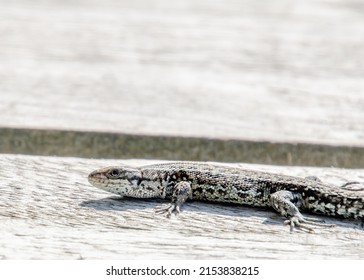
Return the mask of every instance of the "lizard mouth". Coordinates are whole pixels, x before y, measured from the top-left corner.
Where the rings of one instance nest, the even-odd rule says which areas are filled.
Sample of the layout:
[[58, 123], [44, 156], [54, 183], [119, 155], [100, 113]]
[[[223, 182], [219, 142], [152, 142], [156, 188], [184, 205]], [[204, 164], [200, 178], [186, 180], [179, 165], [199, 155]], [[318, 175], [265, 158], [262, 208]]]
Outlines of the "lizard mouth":
[[106, 176], [105, 176], [101, 173], [96, 170], [96, 171], [91, 172], [88, 176], [88, 180], [90, 184], [98, 188], [102, 188], [103, 184], [104, 186], [107, 180]]

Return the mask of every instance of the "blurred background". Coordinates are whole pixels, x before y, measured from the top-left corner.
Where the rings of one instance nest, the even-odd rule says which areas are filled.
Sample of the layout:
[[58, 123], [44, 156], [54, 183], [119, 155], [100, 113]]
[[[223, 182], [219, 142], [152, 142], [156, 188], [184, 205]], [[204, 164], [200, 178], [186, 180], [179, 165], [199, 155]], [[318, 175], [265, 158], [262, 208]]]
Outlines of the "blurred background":
[[364, 2], [351, 0], [310, 0], [306, 1], [278, 0], [267, 1], [247, 0], [176, 0], [93, 0], [20, 0], [10, 1], [0, 0], [0, 153], [15, 153], [93, 157], [148, 158], [196, 160], [242, 161], [263, 163], [360, 167], [364, 165]]

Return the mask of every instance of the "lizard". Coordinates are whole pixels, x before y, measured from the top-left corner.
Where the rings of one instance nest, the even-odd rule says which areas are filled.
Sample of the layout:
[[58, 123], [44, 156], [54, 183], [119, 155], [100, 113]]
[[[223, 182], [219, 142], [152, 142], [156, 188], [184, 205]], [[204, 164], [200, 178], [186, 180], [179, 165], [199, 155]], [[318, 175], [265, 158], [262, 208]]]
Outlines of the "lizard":
[[321, 182], [318, 178], [314, 177], [303, 178], [215, 164], [198, 162], [172, 162], [135, 167], [126, 165], [105, 167], [91, 172], [88, 177], [90, 184], [101, 189], [121, 196], [137, 198], [156, 198], [169, 199], [171, 203], [157, 211], [167, 213], [168, 218], [173, 213], [180, 214], [182, 205], [188, 200], [195, 200], [246, 205], [257, 207], [272, 208], [286, 218], [283, 224], [289, 224], [291, 233], [295, 228], [314, 232], [314, 226], [330, 227], [335, 225], [326, 224], [323, 220], [304, 216], [301, 211], [335, 217], [354, 219], [364, 221], [364, 192], [360, 189], [348, 189], [348, 185], [358, 183], [354, 182], [347, 183], [342, 187], [332, 186]]

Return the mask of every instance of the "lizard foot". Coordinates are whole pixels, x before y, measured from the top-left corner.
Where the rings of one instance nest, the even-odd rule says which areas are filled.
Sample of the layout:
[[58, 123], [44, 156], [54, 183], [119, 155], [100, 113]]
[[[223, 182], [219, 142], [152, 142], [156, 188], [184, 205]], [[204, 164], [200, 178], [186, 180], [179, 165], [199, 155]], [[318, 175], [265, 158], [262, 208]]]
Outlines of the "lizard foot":
[[293, 202], [293, 201], [298, 205], [303, 205], [302, 197], [298, 194], [288, 191], [281, 190], [274, 193], [270, 195], [270, 199], [272, 207], [283, 216], [289, 218], [283, 223], [290, 225], [290, 232], [293, 232], [294, 228], [301, 229], [305, 230], [312, 233], [314, 232], [314, 227], [331, 227], [335, 225], [330, 224], [325, 224], [325, 221], [315, 218], [304, 217], [300, 212], [297, 206]]
[[294, 229], [295, 228], [308, 231], [310, 233], [315, 233], [314, 228], [315, 226], [320, 227], [335, 227], [335, 225], [333, 224], [324, 224], [324, 220], [313, 218], [304, 217], [301, 215], [296, 215], [292, 217], [291, 217], [284, 222], [285, 225], [290, 225], [290, 232], [292, 233]]
[[170, 203], [161, 207], [159, 207], [155, 209], [155, 213], [159, 214], [163, 214], [166, 213], [166, 217], [170, 218], [173, 212], [175, 212], [177, 216], [177, 214], [181, 213], [180, 205], [176, 203]]
[[174, 212], [178, 215], [181, 211], [181, 207], [185, 202], [187, 199], [191, 199], [192, 197], [192, 191], [190, 183], [185, 181], [182, 181], [175, 184], [172, 196], [172, 202], [166, 206], [163, 207], [159, 209], [156, 209], [156, 213], [167, 213], [167, 217], [169, 218], [172, 214]]

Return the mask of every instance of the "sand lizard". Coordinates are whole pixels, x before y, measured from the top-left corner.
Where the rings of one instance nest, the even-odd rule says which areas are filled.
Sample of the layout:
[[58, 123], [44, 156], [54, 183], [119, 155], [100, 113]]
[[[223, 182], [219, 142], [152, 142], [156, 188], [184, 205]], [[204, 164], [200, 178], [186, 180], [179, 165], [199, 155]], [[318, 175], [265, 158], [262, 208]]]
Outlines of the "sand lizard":
[[223, 202], [262, 207], [272, 208], [286, 218], [285, 224], [289, 224], [292, 231], [295, 227], [312, 231], [314, 225], [331, 226], [318, 219], [305, 217], [300, 210], [317, 214], [336, 217], [364, 220], [364, 193], [360, 190], [351, 190], [346, 188], [331, 186], [313, 178], [302, 178], [237, 168], [227, 166], [195, 162], [173, 162], [169, 163], [156, 164], [139, 167], [123, 166], [115, 166], [103, 168], [90, 173], [88, 180], [93, 186], [122, 196], [138, 198], [162, 198], [171, 200], [170, 204], [161, 210], [166, 212], [168, 217], [174, 212], [179, 213], [182, 205], [187, 199], [215, 202]]

